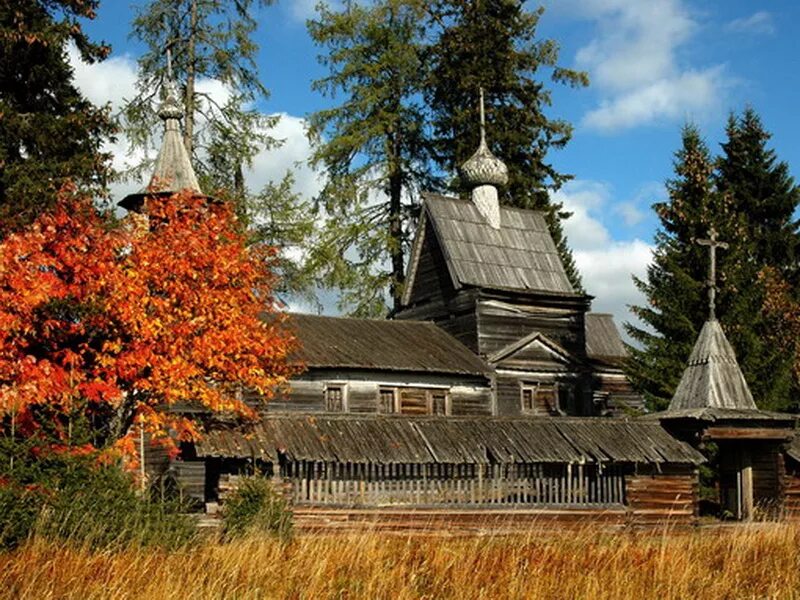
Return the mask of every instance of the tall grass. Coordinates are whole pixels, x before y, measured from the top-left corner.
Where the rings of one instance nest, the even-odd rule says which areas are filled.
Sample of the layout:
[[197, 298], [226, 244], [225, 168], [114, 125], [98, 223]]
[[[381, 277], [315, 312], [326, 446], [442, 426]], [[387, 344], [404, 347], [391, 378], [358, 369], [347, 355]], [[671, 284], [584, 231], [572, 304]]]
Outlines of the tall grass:
[[447, 538], [391, 536], [377, 533], [300, 536], [287, 544], [267, 535], [251, 536], [227, 544], [212, 540], [175, 550], [140, 547], [104, 551], [34, 538], [13, 552], [0, 554], [0, 595], [5, 598], [164, 598], [168, 599], [261, 598], [387, 598], [398, 599], [423, 598], [524, 598], [657, 599], [800, 598], [800, 528], [791, 525], [772, 524], [680, 532], [609, 533], [590, 528], [577, 532], [536, 532], [506, 537]]

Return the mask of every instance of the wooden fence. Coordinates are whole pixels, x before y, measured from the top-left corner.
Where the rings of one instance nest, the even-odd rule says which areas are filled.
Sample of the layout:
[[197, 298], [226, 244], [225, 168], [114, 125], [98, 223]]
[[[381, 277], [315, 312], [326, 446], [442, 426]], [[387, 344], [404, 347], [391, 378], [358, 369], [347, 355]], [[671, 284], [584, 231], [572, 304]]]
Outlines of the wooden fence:
[[528, 464], [461, 465], [431, 464], [396, 464], [392, 465], [295, 462], [282, 465], [281, 475], [291, 483], [292, 502], [299, 505], [382, 506], [427, 505], [495, 506], [502, 505], [532, 506], [553, 505], [563, 506], [620, 505], [625, 504], [625, 472], [621, 466]]

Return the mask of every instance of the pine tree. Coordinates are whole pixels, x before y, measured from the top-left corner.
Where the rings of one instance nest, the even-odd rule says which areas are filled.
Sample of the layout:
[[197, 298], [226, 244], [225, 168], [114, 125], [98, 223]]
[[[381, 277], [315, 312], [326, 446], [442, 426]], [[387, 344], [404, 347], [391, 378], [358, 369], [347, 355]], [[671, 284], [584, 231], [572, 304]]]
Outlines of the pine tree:
[[656, 250], [645, 280], [636, 280], [636, 284], [645, 295], [649, 306], [632, 308], [645, 327], [627, 324], [627, 330], [635, 341], [628, 373], [655, 409], [664, 408], [673, 394], [698, 333], [708, 315], [705, 291], [708, 263], [707, 253], [696, 244], [696, 239], [706, 237], [711, 225], [731, 247], [718, 254], [719, 291], [716, 314], [738, 356], [738, 360], [759, 407], [780, 410], [795, 406], [791, 357], [775, 339], [782, 329], [773, 316], [764, 316], [765, 290], [759, 275], [767, 267], [788, 280], [796, 276], [797, 224], [793, 218], [800, 196], [785, 164], [766, 145], [769, 137], [755, 112], [748, 108], [741, 117], [730, 117], [722, 156], [714, 161], [695, 127], [685, 127], [682, 148], [676, 155], [674, 179], [668, 182], [669, 201], [654, 205], [662, 224], [656, 236]]
[[431, 73], [426, 95], [432, 111], [436, 138], [436, 160], [443, 169], [453, 174], [478, 146], [478, 89], [484, 88], [487, 104], [488, 137], [495, 153], [508, 164], [510, 181], [501, 199], [504, 203], [524, 208], [546, 210], [551, 230], [570, 278], [576, 287], [581, 288], [580, 279], [560, 222], [568, 216], [560, 205], [551, 201], [550, 192], [558, 190], [571, 176], [558, 172], [547, 159], [548, 150], [563, 148], [571, 138], [572, 126], [564, 120], [551, 119], [544, 113], [551, 104], [551, 94], [542, 81], [541, 69], [550, 69], [552, 82], [578, 87], [588, 85], [587, 73], [558, 67], [558, 45], [553, 39], [537, 39], [536, 30], [544, 9], [527, 11], [522, 0], [441, 0], [431, 6], [432, 22], [441, 26], [441, 34], [430, 49]]
[[315, 252], [315, 263], [321, 268], [323, 284], [343, 290], [341, 304], [356, 314], [379, 314], [387, 311], [383, 290], [389, 285], [392, 308], [398, 308], [405, 274], [404, 260], [409, 240], [409, 228], [417, 214], [416, 193], [432, 181], [427, 156], [428, 140], [423, 108], [419, 98], [424, 76], [423, 55], [424, 5], [414, 0], [380, 0], [369, 5], [348, 4], [341, 12], [322, 7], [319, 18], [309, 22], [309, 32], [316, 43], [326, 50], [319, 60], [329, 68], [329, 75], [313, 83], [315, 89], [333, 97], [341, 92], [342, 104], [314, 113], [310, 119], [310, 132], [315, 145], [313, 160], [327, 174], [327, 181], [318, 201], [328, 218], [322, 241]]
[[5, 2], [0, 5], [0, 176], [0, 234], [30, 222], [55, 201], [58, 190], [66, 180], [72, 180], [85, 190], [97, 194], [103, 190], [110, 172], [110, 159], [101, 150], [102, 143], [114, 133], [107, 110], [93, 106], [73, 84], [73, 71], [68, 61], [67, 44], [74, 44], [83, 60], [90, 63], [104, 59], [109, 53], [109, 46], [92, 42], [82, 30], [82, 19], [93, 19], [99, 1], [49, 0], [28, 0], [24, 2]]

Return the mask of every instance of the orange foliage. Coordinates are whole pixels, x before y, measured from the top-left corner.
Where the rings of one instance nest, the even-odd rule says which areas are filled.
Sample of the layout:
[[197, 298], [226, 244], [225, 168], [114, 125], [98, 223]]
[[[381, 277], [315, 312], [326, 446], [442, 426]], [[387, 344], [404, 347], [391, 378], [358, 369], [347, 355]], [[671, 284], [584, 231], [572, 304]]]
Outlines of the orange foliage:
[[771, 324], [773, 333], [772, 341], [786, 351], [791, 353], [794, 358], [794, 370], [795, 378], [800, 379], [800, 305], [793, 295], [791, 287], [773, 268], [766, 268], [758, 275], [765, 288], [765, 298], [763, 308], [764, 313]]
[[55, 210], [40, 217], [31, 227], [0, 242], [0, 414], [23, 435], [47, 434], [69, 443], [71, 418], [82, 417], [93, 426], [95, 446], [132, 454], [136, 423], [168, 444], [195, 439], [200, 434], [195, 421], [170, 407], [187, 404], [210, 413], [226, 413], [247, 417], [252, 415], [238, 393], [242, 386], [260, 391], [267, 398], [293, 372], [286, 359], [295, 341], [284, 329], [273, 299], [272, 250], [246, 247], [227, 204], [209, 204], [188, 194], [149, 200], [150, 228], [110, 227], [86, 199], [75, 199], [66, 189]]

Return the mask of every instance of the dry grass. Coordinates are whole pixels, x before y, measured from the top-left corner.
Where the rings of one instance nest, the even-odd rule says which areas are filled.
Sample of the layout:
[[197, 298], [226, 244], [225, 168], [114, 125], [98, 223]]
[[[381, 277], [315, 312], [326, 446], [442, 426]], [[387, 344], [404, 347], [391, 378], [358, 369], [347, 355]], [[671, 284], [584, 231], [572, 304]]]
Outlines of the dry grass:
[[524, 598], [657, 599], [686, 598], [800, 598], [800, 528], [789, 525], [767, 525], [687, 532], [605, 533], [590, 528], [579, 532], [537, 533], [499, 538], [450, 539], [388, 536], [380, 534], [305, 536], [286, 544], [262, 536], [227, 544], [210, 541], [181, 551], [171, 552], [143, 549], [100, 552], [35, 539], [13, 553], [0, 554], [0, 595], [4, 598], [78, 598], [172, 598], [176, 599], [251, 598], [387, 598], [398, 599], [423, 598]]

